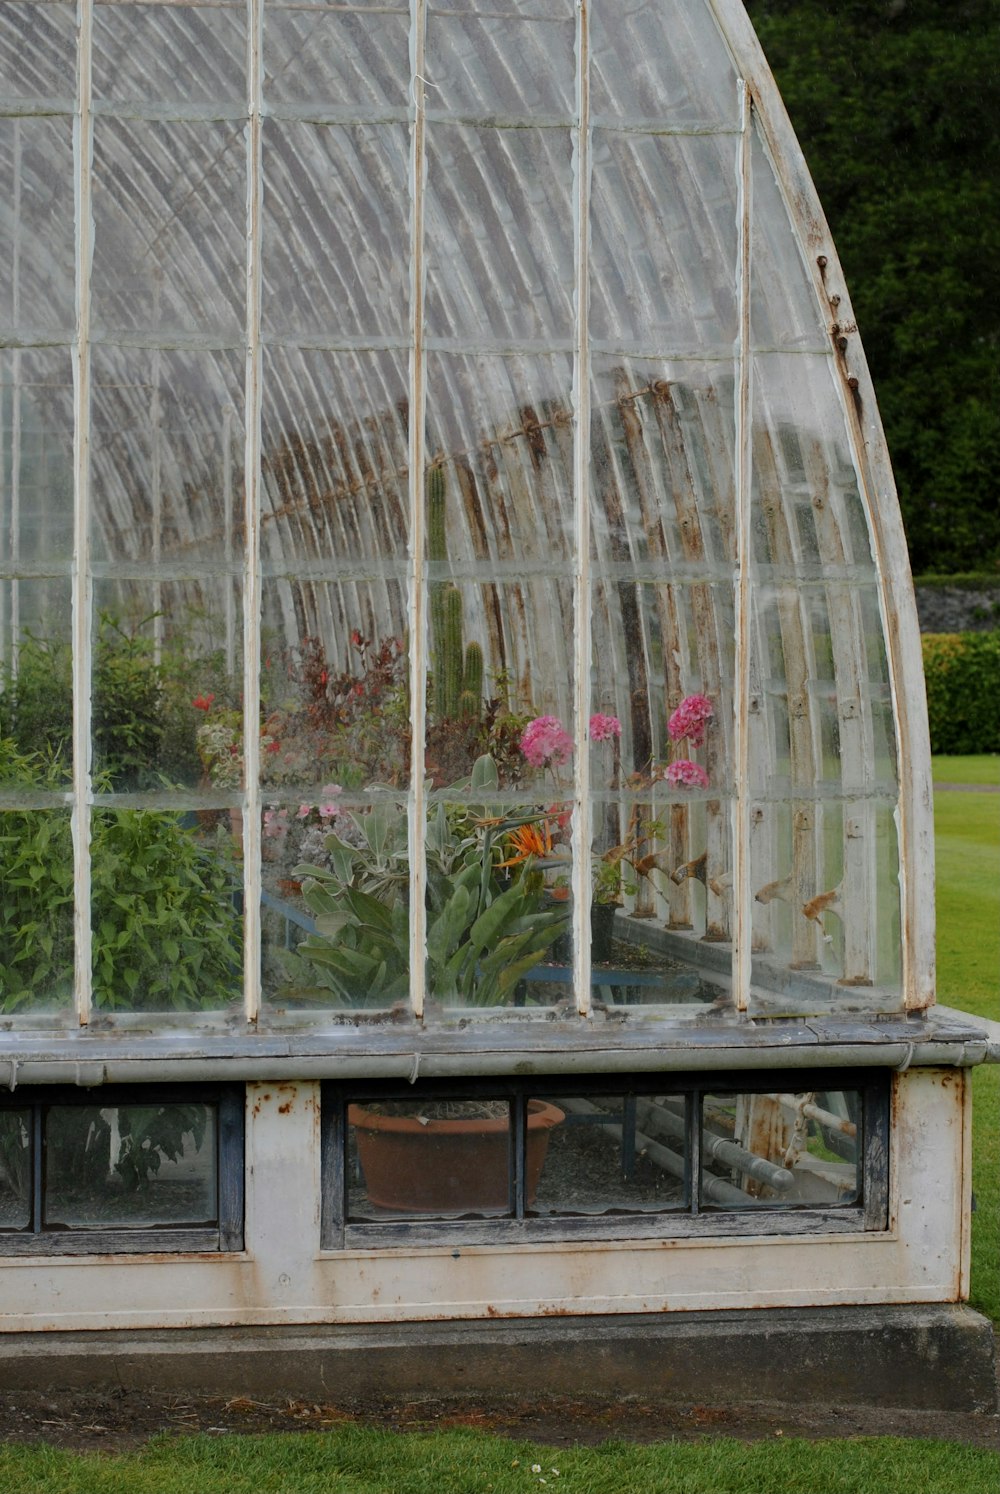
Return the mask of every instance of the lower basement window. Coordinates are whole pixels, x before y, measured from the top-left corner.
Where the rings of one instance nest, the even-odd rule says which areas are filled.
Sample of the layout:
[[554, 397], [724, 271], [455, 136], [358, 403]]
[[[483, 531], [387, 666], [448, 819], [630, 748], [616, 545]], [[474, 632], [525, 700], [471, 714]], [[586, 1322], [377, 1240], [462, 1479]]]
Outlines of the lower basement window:
[[799, 1089], [788, 1090], [788, 1073], [543, 1078], [452, 1082], [411, 1087], [381, 1083], [323, 1086], [323, 1245], [331, 1249], [381, 1243], [486, 1243], [511, 1240], [837, 1232], [884, 1229], [887, 1216], [888, 1074], [853, 1071], [796, 1072]]
[[19, 1091], [0, 1099], [0, 1253], [23, 1255], [224, 1251], [243, 1249], [244, 1091], [237, 1086], [144, 1087], [91, 1090], [59, 1088]]

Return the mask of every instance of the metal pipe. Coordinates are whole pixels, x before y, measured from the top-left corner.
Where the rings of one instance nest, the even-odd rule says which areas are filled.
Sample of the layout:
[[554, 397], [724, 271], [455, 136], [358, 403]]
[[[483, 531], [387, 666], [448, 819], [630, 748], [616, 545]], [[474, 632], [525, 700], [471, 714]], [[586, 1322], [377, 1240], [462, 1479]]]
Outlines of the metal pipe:
[[432, 1079], [567, 1074], [652, 1073], [720, 1071], [747, 1072], [771, 1068], [795, 1070], [824, 1066], [901, 1068], [909, 1057], [909, 1067], [971, 1067], [986, 1061], [986, 1041], [962, 1043], [839, 1045], [804, 1048], [657, 1050], [649, 1047], [599, 1052], [526, 1049], [466, 1053], [428, 1050], [300, 1055], [270, 1052], [221, 1055], [115, 1056], [112, 1052], [35, 1057], [9, 1049], [0, 1053], [0, 1083], [35, 1084], [83, 1084], [190, 1082], [258, 1082], [380, 1079], [408, 1081], [417, 1059], [422, 1078]]
[[[795, 1182], [792, 1172], [703, 1127], [702, 1134], [702, 1152], [725, 1165], [739, 1170], [779, 1192], [787, 1192]], [[658, 1127], [682, 1139], [686, 1137], [686, 1125], [684, 1119], [667, 1108], [652, 1101], [638, 1101], [638, 1110], [641, 1123], [655, 1135]]]

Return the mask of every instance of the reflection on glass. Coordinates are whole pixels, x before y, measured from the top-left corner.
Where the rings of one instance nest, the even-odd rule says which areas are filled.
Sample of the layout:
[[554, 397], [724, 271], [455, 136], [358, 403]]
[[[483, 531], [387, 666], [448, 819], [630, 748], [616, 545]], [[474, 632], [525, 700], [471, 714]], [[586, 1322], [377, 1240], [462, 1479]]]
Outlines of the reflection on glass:
[[32, 1216], [31, 1137], [31, 1110], [1, 1109], [0, 1114], [0, 1231], [26, 1229], [31, 1223]]
[[652, 120], [678, 128], [738, 127], [738, 94], [731, 56], [706, 5], [663, 6], [662, 0], [629, 0], [628, 4], [595, 5], [591, 14], [591, 106], [595, 118]]
[[215, 1107], [194, 1103], [172, 1103], [159, 1105], [97, 1106], [52, 1106], [45, 1114], [44, 1225], [48, 1228], [88, 1229], [212, 1225], [218, 1218], [216, 1122]]
[[[0, 1010], [6, 1016], [69, 1010], [73, 993], [73, 851], [69, 811], [40, 808], [0, 811]], [[27, 797], [24, 782], [37, 772], [37, 760], [32, 760], [19, 775], [18, 797]], [[0, 765], [10, 761], [8, 743], [0, 743]], [[0, 779], [0, 792], [8, 788]]]
[[[72, 336], [74, 324], [74, 218], [72, 121], [66, 118], [0, 118], [0, 180], [4, 181], [8, 208], [0, 217], [0, 325], [9, 336], [11, 330], [36, 333], [40, 329]], [[23, 57], [35, 54], [34, 41], [25, 43]]]
[[94, 10], [93, 87], [95, 98], [143, 103], [151, 99], [177, 105], [228, 103], [237, 107], [245, 101], [246, 18], [239, 8], [171, 0], [169, 4], [97, 5]]
[[703, 1101], [701, 1198], [703, 1207], [742, 1208], [853, 1204], [860, 1198], [860, 1095], [854, 1091], [771, 1094], [706, 1095]]
[[540, 1216], [604, 1215], [639, 1212], [656, 1212], [684, 1207], [688, 1198], [687, 1130], [686, 1105], [683, 1096], [652, 1095], [560, 1096], [550, 1102], [564, 1114], [563, 1122], [551, 1130], [547, 1155], [531, 1213]]
[[408, 1012], [410, 957], [409, 900], [410, 869], [406, 805], [378, 789], [363, 799], [341, 793], [340, 785], [332, 784], [264, 810], [263, 942], [263, 983], [276, 1010], [317, 1009]]
[[44, 99], [51, 103], [58, 98], [65, 109], [72, 109], [75, 93], [77, 41], [76, 31], [77, 5], [72, 0], [40, 6], [36, 0], [5, 0], [0, 7], [0, 94], [6, 99]]
[[571, 117], [574, 109], [576, 23], [571, 19], [558, 20], [556, 16], [519, 18], [506, 3], [478, 15], [428, 14], [425, 54], [427, 71], [435, 86], [427, 92], [427, 109], [480, 118], [550, 116]]
[[91, 834], [92, 876], [93, 1000], [103, 1012], [188, 1012], [218, 1008], [240, 1001], [242, 953], [241, 872], [236, 841], [225, 824], [206, 831], [194, 815], [139, 808], [93, 812]]
[[348, 1219], [377, 1220], [399, 1217], [444, 1218], [493, 1218], [511, 1215], [512, 1209], [511, 1132], [508, 1101], [498, 1100], [456, 1100], [423, 1102], [414, 1100], [349, 1105]]
[[361, 5], [328, 8], [269, 2], [264, 8], [264, 97], [269, 103], [291, 105], [304, 114], [325, 115], [331, 108], [375, 110], [406, 107], [409, 95], [409, 17], [404, 4], [394, 10], [382, 0], [372, 4], [374, 13], [366, 15]]

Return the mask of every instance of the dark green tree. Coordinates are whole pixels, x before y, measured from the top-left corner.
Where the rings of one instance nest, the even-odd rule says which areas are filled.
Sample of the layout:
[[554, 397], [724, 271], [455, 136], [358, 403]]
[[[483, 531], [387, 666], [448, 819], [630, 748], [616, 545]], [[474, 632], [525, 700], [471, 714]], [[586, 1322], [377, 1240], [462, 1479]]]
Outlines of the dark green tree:
[[914, 572], [1000, 569], [1000, 299], [995, 290], [997, 245], [1000, 234], [1000, 0], [746, 0], [811, 168], [840, 254], [872, 371], [895, 469]]

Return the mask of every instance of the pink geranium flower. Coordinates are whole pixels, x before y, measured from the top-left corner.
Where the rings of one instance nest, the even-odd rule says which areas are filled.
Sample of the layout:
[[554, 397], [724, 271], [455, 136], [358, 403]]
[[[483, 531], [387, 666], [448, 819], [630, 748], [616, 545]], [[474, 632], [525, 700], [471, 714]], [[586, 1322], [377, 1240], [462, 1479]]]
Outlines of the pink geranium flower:
[[709, 784], [709, 777], [705, 770], [698, 764], [687, 759], [679, 759], [669, 764], [666, 770], [665, 777], [668, 784], [672, 787], [708, 788]]
[[589, 727], [589, 735], [592, 741], [600, 742], [621, 736], [621, 724], [618, 718], [614, 716], [600, 713], [596, 713], [590, 718]]
[[531, 766], [542, 768], [547, 766], [564, 764], [571, 757], [573, 749], [572, 739], [558, 719], [553, 716], [541, 716], [528, 723], [520, 739], [520, 749]]
[[675, 742], [688, 738], [693, 746], [700, 746], [704, 740], [707, 723], [714, 718], [714, 708], [711, 701], [705, 695], [695, 694], [685, 698], [669, 717], [667, 725], [670, 739]]

